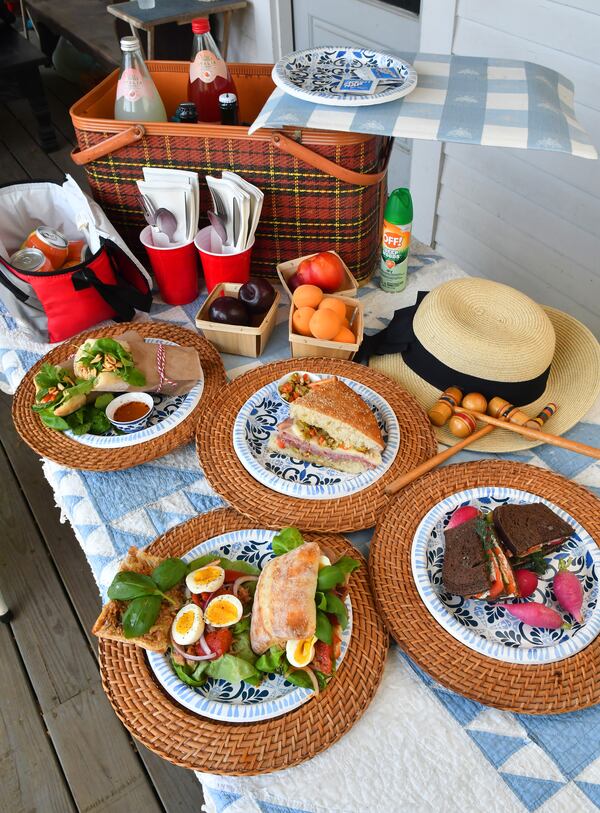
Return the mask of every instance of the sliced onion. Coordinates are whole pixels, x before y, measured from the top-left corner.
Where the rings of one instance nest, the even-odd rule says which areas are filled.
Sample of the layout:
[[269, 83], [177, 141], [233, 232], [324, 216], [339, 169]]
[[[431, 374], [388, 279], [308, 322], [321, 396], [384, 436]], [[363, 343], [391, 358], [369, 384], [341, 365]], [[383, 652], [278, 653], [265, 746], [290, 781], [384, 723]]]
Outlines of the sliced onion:
[[236, 579], [233, 585], [233, 593], [237, 598], [238, 593], [238, 589], [243, 583], [248, 582], [257, 582], [259, 577], [251, 575], [246, 575], [240, 577]]
[[315, 693], [315, 697], [318, 697], [320, 692], [318, 681], [313, 671], [310, 667], [307, 666], [305, 667], [292, 668], [288, 674], [299, 671], [302, 671], [306, 673], [311, 681]]
[[212, 652], [210, 654], [200, 655], [190, 655], [184, 650], [171, 638], [171, 644], [175, 651], [180, 655], [187, 660], [192, 661], [202, 661], [212, 659], [215, 657], [216, 653]]
[[203, 612], [205, 611], [214, 594], [215, 590], [209, 594], [209, 595], [207, 599], [205, 599], [203, 603], [201, 608]]
[[206, 655], [213, 655], [215, 654], [210, 648], [207, 643], [205, 639], [204, 633], [203, 633], [200, 638], [198, 642], [203, 651]]

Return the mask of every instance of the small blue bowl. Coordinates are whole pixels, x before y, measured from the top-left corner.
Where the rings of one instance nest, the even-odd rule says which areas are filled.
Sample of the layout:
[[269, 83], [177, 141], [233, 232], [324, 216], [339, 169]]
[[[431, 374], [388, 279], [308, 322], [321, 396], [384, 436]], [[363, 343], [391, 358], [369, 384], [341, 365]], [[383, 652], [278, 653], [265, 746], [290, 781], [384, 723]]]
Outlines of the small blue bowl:
[[[106, 415], [113, 426], [125, 433], [130, 433], [140, 431], [146, 427], [148, 420], [154, 409], [154, 401], [152, 395], [144, 392], [128, 392], [113, 399], [108, 405], [106, 409]], [[117, 410], [122, 406], [132, 402], [142, 402], [147, 408], [146, 413], [141, 417], [131, 421], [117, 421], [114, 416]]]

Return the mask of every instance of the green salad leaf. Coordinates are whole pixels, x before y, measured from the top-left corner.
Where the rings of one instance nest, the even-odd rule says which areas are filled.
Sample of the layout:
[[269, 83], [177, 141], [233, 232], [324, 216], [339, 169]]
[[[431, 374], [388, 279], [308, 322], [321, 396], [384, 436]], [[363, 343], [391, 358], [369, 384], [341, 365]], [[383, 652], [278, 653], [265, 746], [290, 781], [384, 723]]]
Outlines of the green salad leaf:
[[94, 405], [98, 410], [105, 410], [109, 403], [113, 400], [115, 396], [111, 393], [102, 393], [95, 398]]
[[343, 556], [335, 564], [324, 567], [319, 571], [317, 585], [317, 589], [323, 593], [334, 588], [335, 586], [343, 584], [347, 575], [360, 567], [359, 562], [351, 557]]
[[287, 660], [284, 658], [285, 654], [285, 650], [282, 648], [277, 646], [273, 646], [262, 655], [258, 659], [255, 664], [256, 668], [261, 672], [270, 673], [278, 672], [284, 663], [287, 664]]
[[175, 603], [162, 592], [151, 577], [137, 573], [133, 571], [119, 571], [115, 576], [107, 592], [108, 598], [121, 601], [135, 600], [136, 598], [150, 596], [162, 597], [173, 603]]
[[327, 601], [326, 594], [318, 590], [315, 595], [315, 600], [317, 608], [318, 609], [325, 611], [327, 610]]
[[[86, 345], [79, 359], [80, 363], [88, 368], [95, 369], [98, 373], [102, 371], [104, 360], [104, 356], [108, 354], [114, 357], [122, 365], [113, 371], [118, 376], [132, 386], [143, 386], [146, 382], [145, 377], [141, 371], [135, 367], [132, 354], [114, 339], [108, 337], [95, 340]], [[98, 355], [102, 357], [97, 361], [93, 361]]]
[[327, 644], [332, 644], [333, 640], [333, 632], [332, 625], [326, 614], [322, 610], [317, 610], [316, 627], [315, 634], [318, 640], [322, 641]]
[[126, 638], [131, 638], [140, 636], [146, 633], [152, 626], [155, 622], [160, 611], [161, 599], [160, 595], [145, 595], [131, 600], [122, 618], [123, 631]]
[[45, 426], [60, 431], [64, 431], [70, 428], [69, 425], [65, 419], [54, 415], [54, 409], [51, 407], [39, 412], [40, 419]]
[[171, 664], [174, 671], [181, 680], [188, 685], [194, 687], [201, 687], [206, 681], [206, 677], [205, 673], [210, 661], [204, 661], [198, 662], [197, 666], [190, 666], [186, 664], [180, 665], [171, 656]]
[[348, 615], [346, 607], [343, 601], [334, 592], [328, 592], [325, 594], [326, 608], [327, 612], [335, 615], [342, 629], [345, 629], [348, 623]]
[[282, 529], [279, 533], [275, 535], [272, 541], [272, 549], [275, 556], [282, 555], [298, 547], [305, 542], [300, 532], [296, 527], [291, 526]]
[[212, 661], [208, 661], [208, 667], [206, 670], [206, 675], [215, 679], [222, 679], [234, 683], [245, 681], [252, 685], [256, 685], [261, 682], [262, 677], [253, 664], [242, 658], [229, 653], [227, 653]]
[[187, 564], [177, 557], [172, 557], [164, 560], [152, 571], [151, 578], [161, 591], [166, 591], [172, 588], [184, 579], [187, 573]]
[[188, 572], [191, 572], [205, 566], [210, 563], [219, 560], [219, 565], [224, 569], [232, 570], [241, 574], [255, 575], [259, 575], [260, 571], [257, 567], [242, 560], [232, 560], [222, 557], [217, 554], [206, 554], [187, 564]]

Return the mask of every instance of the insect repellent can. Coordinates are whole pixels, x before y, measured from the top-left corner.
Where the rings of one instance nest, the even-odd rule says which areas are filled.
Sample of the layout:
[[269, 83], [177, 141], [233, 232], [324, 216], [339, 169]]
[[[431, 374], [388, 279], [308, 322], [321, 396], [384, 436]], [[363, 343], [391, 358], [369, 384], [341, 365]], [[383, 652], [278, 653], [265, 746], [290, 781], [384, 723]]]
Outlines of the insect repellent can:
[[407, 271], [413, 213], [412, 201], [409, 189], [405, 188], [398, 188], [391, 193], [386, 204], [384, 215], [383, 235], [380, 268], [380, 286], [382, 290], [389, 292], [400, 292], [405, 288], [407, 279]]

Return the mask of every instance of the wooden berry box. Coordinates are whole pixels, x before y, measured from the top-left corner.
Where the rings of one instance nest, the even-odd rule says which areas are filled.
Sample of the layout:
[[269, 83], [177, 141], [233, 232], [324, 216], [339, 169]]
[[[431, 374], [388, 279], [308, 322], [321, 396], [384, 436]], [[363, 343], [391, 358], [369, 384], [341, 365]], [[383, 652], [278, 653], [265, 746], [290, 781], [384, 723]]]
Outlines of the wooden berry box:
[[217, 298], [224, 295], [237, 297], [241, 284], [235, 283], [218, 283], [204, 302], [196, 316], [195, 323], [205, 336], [220, 352], [250, 357], [259, 357], [264, 351], [276, 324], [277, 309], [281, 299], [281, 295], [277, 290], [273, 304], [264, 316], [259, 326], [255, 327], [225, 324], [209, 321], [208, 314], [211, 303]]
[[324, 357], [351, 360], [358, 350], [363, 338], [364, 323], [363, 306], [360, 300], [336, 294], [330, 294], [327, 296], [343, 301], [346, 306], [346, 317], [350, 321], [350, 326], [356, 337], [356, 342], [353, 344], [342, 342], [328, 341], [315, 338], [311, 336], [305, 336], [294, 332], [292, 320], [296, 307], [292, 302], [289, 315], [289, 338], [292, 358], [313, 357]]
[[[290, 300], [292, 299], [292, 293], [288, 287], [287, 282], [292, 275], [296, 272], [301, 262], [306, 259], [313, 258], [318, 252], [280, 263], [276, 266], [278, 275], [284, 290]], [[335, 292], [335, 295], [350, 297], [357, 297], [358, 283], [340, 256], [334, 251], [329, 251], [339, 259], [344, 268], [346, 277], [341, 290]]]

